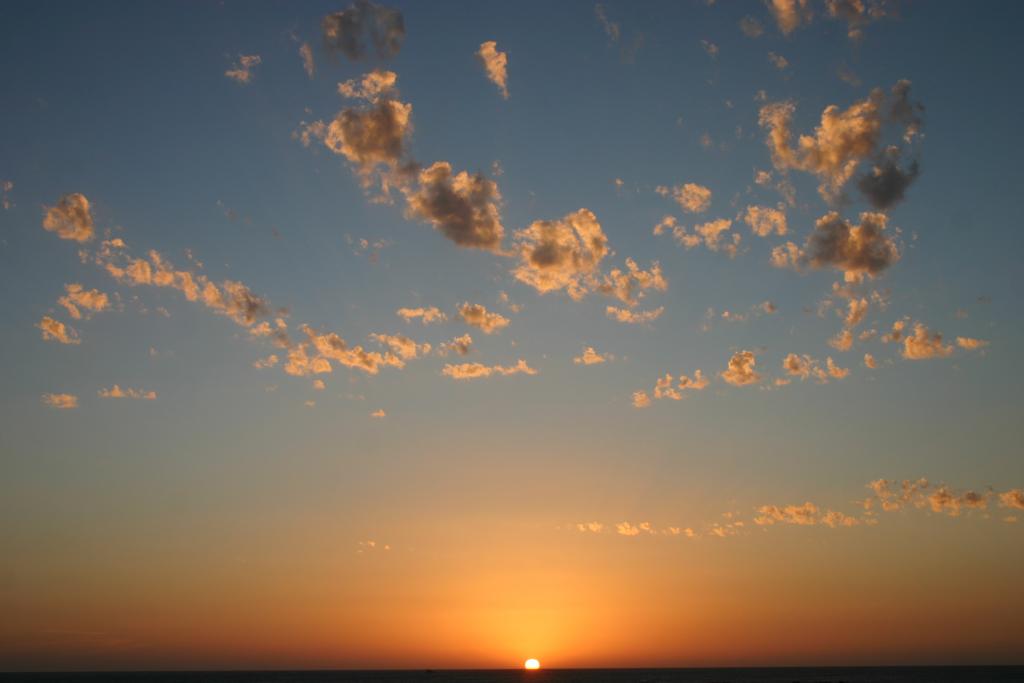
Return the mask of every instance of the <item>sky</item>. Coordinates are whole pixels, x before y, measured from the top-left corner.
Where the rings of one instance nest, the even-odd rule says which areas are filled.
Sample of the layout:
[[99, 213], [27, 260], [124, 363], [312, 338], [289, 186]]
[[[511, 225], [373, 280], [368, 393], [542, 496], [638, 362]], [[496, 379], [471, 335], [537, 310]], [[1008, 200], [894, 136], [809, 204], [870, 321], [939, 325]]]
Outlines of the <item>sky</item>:
[[0, 287], [0, 669], [515, 667], [531, 656], [552, 667], [1019, 662], [1024, 646], [1024, 483], [1019, 255], [1020, 122], [1017, 33], [1024, 11], [1018, 3], [804, 2], [333, 2], [8, 2], [0, 28]]

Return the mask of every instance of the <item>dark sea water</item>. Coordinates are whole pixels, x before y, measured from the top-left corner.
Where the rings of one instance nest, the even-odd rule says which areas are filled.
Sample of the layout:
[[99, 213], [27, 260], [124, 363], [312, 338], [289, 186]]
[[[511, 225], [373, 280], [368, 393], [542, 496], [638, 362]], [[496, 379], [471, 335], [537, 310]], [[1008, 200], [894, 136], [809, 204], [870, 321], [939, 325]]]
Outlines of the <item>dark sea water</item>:
[[77, 673], [36, 673], [0, 674], [0, 680], [20, 680], [41, 682], [66, 681], [73, 683], [148, 681], [163, 683], [388, 683], [412, 682], [421, 683], [645, 683], [943, 683], [1024, 682], [1024, 666], [1018, 667], [847, 667], [692, 669], [553, 669], [530, 672], [517, 670], [392, 671], [159, 672]]

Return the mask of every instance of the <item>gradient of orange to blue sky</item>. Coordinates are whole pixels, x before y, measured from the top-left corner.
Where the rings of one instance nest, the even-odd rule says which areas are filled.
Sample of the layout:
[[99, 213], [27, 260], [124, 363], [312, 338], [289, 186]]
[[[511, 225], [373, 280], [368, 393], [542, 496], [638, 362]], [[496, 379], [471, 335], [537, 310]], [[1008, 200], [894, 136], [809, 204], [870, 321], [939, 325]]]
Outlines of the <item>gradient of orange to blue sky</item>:
[[0, 668], [513, 667], [534, 656], [547, 666], [604, 666], [1019, 662], [1024, 648], [1024, 462], [1021, 457], [1020, 160], [1019, 5], [857, 0], [746, 2], [332, 2], [6, 2], [0, 27], [0, 286]]

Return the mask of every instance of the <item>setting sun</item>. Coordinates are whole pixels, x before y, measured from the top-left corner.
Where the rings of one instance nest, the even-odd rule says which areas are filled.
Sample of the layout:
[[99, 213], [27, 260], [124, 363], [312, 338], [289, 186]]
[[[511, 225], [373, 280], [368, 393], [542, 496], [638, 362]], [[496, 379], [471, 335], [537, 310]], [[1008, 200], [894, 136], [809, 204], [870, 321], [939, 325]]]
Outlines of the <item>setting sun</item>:
[[528, 670], [538, 670], [540, 667], [540, 663], [536, 658], [531, 658], [526, 660], [524, 664], [524, 668]]

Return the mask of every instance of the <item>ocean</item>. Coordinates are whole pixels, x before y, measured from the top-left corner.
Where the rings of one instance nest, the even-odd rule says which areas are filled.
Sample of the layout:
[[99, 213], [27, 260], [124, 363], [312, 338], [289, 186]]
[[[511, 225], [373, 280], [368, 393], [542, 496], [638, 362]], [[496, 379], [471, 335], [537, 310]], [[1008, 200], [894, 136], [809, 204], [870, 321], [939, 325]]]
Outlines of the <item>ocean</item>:
[[421, 683], [618, 683], [945, 683], [1024, 682], [1024, 666], [958, 666], [954, 667], [837, 667], [634, 669], [546, 669], [538, 671], [506, 670], [298, 671], [122, 672], [18, 673], [0, 674], [0, 680], [48, 682], [56, 681], [73, 683], [151, 681], [163, 683], [399, 683], [407, 681]]

